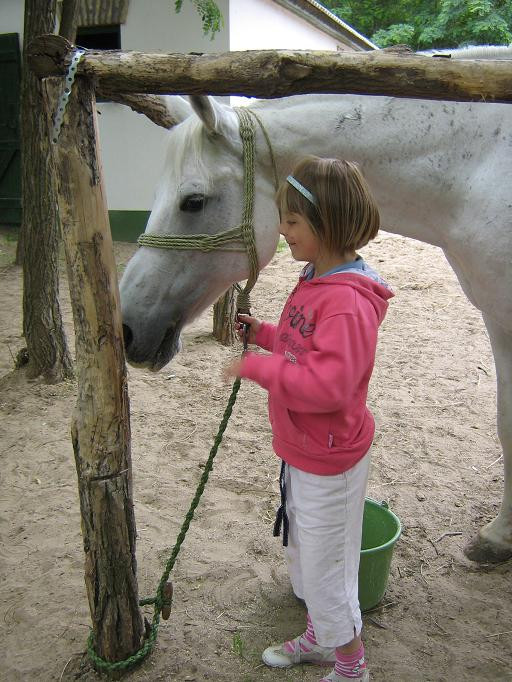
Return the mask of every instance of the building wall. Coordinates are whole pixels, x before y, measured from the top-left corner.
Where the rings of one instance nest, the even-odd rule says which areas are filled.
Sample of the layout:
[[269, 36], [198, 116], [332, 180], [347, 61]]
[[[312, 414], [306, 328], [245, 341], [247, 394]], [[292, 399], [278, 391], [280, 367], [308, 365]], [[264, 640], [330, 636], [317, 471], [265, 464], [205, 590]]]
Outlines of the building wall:
[[[131, 238], [143, 231], [148, 212], [151, 208], [163, 163], [166, 139], [166, 131], [123, 105], [101, 102], [98, 106], [101, 150], [108, 203], [114, 235], [123, 233]], [[126, 22], [121, 27], [121, 49], [149, 52], [223, 52], [229, 49], [228, 32], [225, 28], [211, 40], [209, 36], [204, 36], [199, 15], [190, 2], [185, 2], [179, 15], [174, 12], [174, 3], [167, 0], [131, 0]], [[228, 0], [221, 0], [218, 4], [227, 27], [229, 16]], [[129, 212], [123, 215], [120, 211]]]
[[292, 12], [278, 5], [272, 0], [230, 0], [229, 44], [232, 51], [256, 49], [334, 50], [347, 48], [330, 36], [316, 28], [306, 21]]
[[[338, 50], [348, 47], [272, 0], [216, 0], [224, 20], [224, 28], [212, 39], [203, 35], [201, 20], [192, 2], [184, 2], [180, 14], [175, 14], [173, 0], [130, 0], [126, 22], [121, 25], [121, 49], [149, 52], [224, 52], [229, 50], [270, 49]], [[98, 104], [101, 155], [112, 229], [114, 237], [132, 239], [144, 229], [148, 214], [152, 206], [164, 160], [167, 132], [144, 117], [121, 105], [106, 102]], [[0, 32], [5, 33], [16, 32], [20, 34], [20, 48], [23, 40], [23, 0], [0, 0]]]
[[[147, 217], [153, 203], [155, 190], [163, 165], [166, 131], [142, 116], [121, 105], [106, 102], [98, 104], [100, 141], [100, 149], [108, 204], [114, 236], [126, 235], [130, 238], [143, 231]], [[130, 0], [126, 22], [121, 27], [121, 49], [150, 52], [221, 52], [229, 50], [229, 0], [216, 0], [224, 19], [224, 28], [212, 39], [204, 35], [199, 15], [191, 2], [184, 2], [181, 13], [175, 14], [173, 0]], [[23, 43], [24, 0], [0, 0], [0, 32], [5, 33], [19, 33], [21, 51]]]
[[0, 5], [0, 33], [18, 33], [20, 36], [20, 51], [22, 48], [24, 17], [24, 2], [21, 0], [1, 0]]

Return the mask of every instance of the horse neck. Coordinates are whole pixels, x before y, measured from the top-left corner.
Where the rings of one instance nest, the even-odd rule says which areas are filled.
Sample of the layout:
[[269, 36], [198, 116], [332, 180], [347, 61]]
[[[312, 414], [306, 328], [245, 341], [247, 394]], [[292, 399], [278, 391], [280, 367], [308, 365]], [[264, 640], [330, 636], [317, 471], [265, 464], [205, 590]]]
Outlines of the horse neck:
[[[455, 135], [453, 126], [433, 126], [431, 120], [433, 103], [416, 100], [402, 100], [380, 97], [333, 95], [313, 95], [261, 102], [255, 108], [263, 120], [273, 146], [280, 179], [284, 178], [298, 160], [309, 154], [343, 158], [358, 162], [373, 191], [380, 208], [383, 229], [441, 246], [444, 241], [438, 232], [440, 223], [445, 224], [453, 208], [451, 198], [446, 192], [441, 193], [436, 179], [424, 169], [446, 156], [446, 134]], [[448, 185], [455, 170], [448, 167], [442, 169], [444, 186]], [[455, 118], [453, 105], [445, 103], [444, 118]], [[432, 210], [433, 200], [436, 204], [435, 216]]]

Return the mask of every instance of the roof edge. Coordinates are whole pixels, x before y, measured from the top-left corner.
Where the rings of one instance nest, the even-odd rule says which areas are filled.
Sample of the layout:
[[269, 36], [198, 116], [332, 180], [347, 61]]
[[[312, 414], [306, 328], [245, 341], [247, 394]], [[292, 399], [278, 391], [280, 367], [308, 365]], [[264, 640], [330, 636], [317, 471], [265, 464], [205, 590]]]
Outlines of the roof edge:
[[374, 50], [379, 48], [367, 38], [358, 32], [327, 9], [315, 0], [275, 0], [273, 1], [296, 14], [315, 26], [333, 37], [338, 39], [343, 38], [355, 49]]

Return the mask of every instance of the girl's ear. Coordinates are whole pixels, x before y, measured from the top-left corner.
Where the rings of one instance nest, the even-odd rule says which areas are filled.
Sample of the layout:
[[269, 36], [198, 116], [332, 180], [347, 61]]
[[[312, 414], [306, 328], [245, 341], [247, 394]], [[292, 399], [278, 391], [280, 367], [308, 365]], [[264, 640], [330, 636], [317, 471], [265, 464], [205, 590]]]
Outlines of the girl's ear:
[[201, 120], [209, 133], [228, 136], [237, 130], [237, 117], [233, 110], [230, 106], [221, 104], [211, 97], [207, 96], [191, 95], [189, 99], [192, 108]]

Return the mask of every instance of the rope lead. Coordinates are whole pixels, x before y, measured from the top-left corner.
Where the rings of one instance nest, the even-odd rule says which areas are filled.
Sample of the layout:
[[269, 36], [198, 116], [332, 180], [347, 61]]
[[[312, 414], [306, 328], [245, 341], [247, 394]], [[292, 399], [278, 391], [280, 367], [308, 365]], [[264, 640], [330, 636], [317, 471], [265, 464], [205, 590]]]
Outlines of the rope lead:
[[88, 654], [96, 669], [105, 672], [125, 671], [139, 663], [151, 652], [156, 641], [162, 608], [170, 606], [170, 599], [164, 597], [169, 576], [174, 565], [199, 502], [213, 467], [213, 463], [232, 412], [241, 383], [241, 378], [236, 378], [216, 436], [195, 494], [161, 578], [154, 598], [144, 599], [139, 602], [140, 606], [154, 603], [154, 613], [152, 622], [149, 628], [149, 633], [142, 647], [132, 655], [124, 660], [112, 663], [100, 657], [94, 649], [94, 634], [91, 628], [87, 643]]

